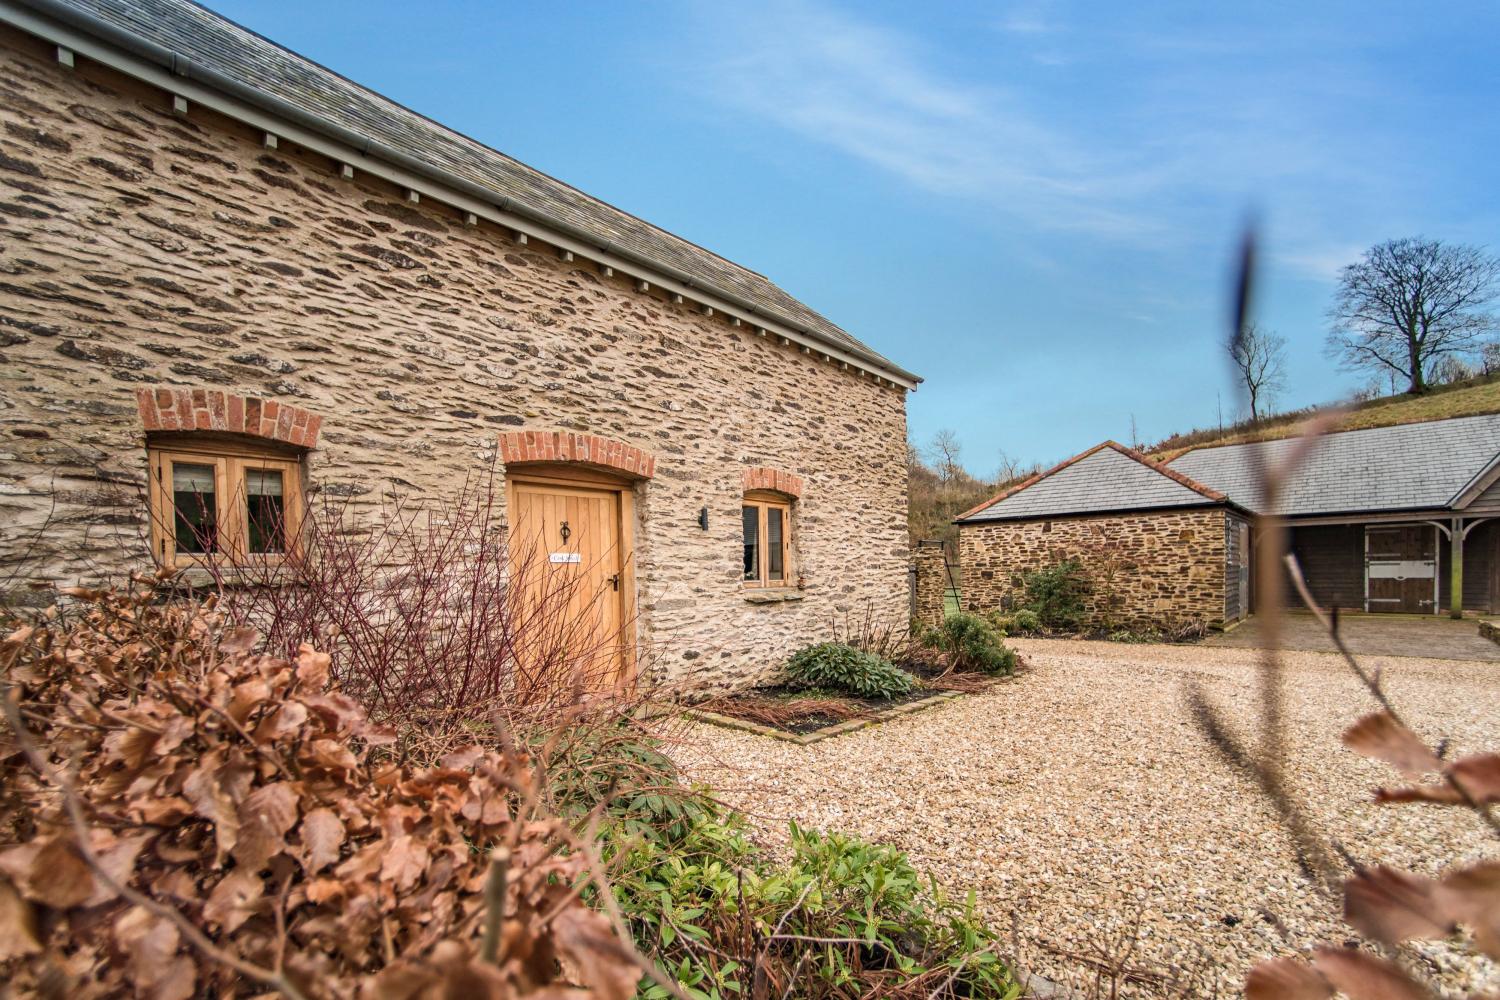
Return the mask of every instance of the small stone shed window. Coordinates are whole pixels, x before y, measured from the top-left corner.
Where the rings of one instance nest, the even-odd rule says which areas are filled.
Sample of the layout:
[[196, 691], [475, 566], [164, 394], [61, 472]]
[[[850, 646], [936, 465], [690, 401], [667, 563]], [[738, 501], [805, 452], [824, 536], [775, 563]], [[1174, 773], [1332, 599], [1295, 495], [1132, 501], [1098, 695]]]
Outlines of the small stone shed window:
[[279, 559], [295, 546], [304, 511], [300, 460], [283, 452], [206, 439], [148, 446], [150, 477], [149, 499], [154, 553], [162, 564], [171, 567], [210, 564], [237, 565]]
[[769, 491], [749, 491], [745, 495], [742, 507], [743, 537], [743, 579], [746, 587], [788, 587], [795, 578], [792, 566], [792, 499], [784, 495]]

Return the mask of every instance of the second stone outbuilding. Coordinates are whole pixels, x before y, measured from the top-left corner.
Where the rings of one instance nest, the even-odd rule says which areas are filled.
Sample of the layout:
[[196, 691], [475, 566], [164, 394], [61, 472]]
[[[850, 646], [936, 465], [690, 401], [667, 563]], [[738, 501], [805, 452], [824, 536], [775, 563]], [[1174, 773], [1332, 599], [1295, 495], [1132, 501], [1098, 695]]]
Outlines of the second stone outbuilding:
[[1248, 613], [1249, 514], [1225, 495], [1114, 441], [1106, 441], [1005, 491], [959, 517], [963, 606], [978, 613], [1022, 604], [1025, 574], [1076, 559], [1094, 580], [1088, 611], [1091, 626], [1158, 628], [1223, 625]]
[[[1251, 613], [1252, 513], [1282, 522], [1303, 584], [1319, 605], [1366, 613], [1440, 614], [1493, 613], [1500, 609], [1500, 413], [1328, 433], [1305, 445], [1296, 438], [1197, 448], [1157, 461], [1114, 442], [1105, 442], [1000, 494], [958, 518], [963, 602], [968, 610], [985, 611], [1016, 606], [1027, 573], [1073, 558], [1081, 562], [1094, 581], [1090, 627], [1174, 628], [1229, 623]], [[1264, 469], [1286, 469], [1277, 502], [1269, 504], [1258, 485]]]

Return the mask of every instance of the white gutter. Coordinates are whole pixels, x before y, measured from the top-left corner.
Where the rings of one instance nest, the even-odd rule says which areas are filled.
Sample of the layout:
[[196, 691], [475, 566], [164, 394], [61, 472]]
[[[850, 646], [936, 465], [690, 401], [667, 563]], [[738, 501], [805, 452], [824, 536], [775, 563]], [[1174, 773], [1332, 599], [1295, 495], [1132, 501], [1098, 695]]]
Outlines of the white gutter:
[[854, 352], [732, 293], [701, 284], [689, 274], [634, 253], [403, 152], [307, 112], [58, 0], [0, 0], [0, 21], [167, 92], [374, 176], [472, 215], [623, 272], [648, 276], [652, 285], [726, 313], [812, 353], [913, 391], [921, 378], [898, 367]]

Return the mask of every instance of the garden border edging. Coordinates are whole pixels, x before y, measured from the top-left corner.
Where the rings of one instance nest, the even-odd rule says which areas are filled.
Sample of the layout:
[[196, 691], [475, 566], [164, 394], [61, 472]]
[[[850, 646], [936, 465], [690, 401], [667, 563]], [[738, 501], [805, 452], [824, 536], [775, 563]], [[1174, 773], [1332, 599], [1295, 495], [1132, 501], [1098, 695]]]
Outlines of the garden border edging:
[[853, 719], [804, 734], [795, 733], [710, 711], [686, 708], [683, 713], [685, 717], [717, 726], [749, 732], [804, 746], [847, 733], [867, 728], [892, 719], [916, 713], [948, 702], [963, 696], [964, 692], [945, 691], [923, 699], [882, 710], [869, 718]]
[[872, 727], [891, 720], [914, 714], [943, 705], [972, 693], [981, 694], [999, 685], [1018, 679], [1016, 673], [1008, 676], [995, 678], [989, 686], [980, 692], [942, 691], [930, 697], [882, 710], [870, 717], [845, 721], [808, 733], [800, 734], [710, 711], [684, 706], [680, 711], [685, 718], [724, 728], [747, 732], [802, 746], [814, 744], [833, 737]]

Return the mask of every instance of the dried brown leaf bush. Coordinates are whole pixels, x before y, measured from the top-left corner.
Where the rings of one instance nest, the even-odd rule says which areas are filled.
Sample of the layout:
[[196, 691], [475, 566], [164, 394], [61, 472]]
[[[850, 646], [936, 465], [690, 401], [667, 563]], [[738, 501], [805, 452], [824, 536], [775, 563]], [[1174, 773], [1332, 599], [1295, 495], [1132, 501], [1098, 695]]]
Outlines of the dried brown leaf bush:
[[547, 779], [541, 757], [508, 744], [458, 747], [429, 766], [409, 767], [392, 754], [393, 730], [370, 721], [361, 705], [330, 681], [330, 657], [304, 644], [293, 659], [257, 654], [252, 630], [230, 627], [212, 605], [158, 601], [146, 587], [136, 593], [70, 593], [81, 604], [65, 625], [58, 618], [17, 629], [0, 647], [9, 725], [0, 752], [0, 975], [16, 993], [58, 997], [252, 995], [270, 990], [305, 998], [465, 996], [549, 1000], [588, 995], [625, 999], [651, 970], [611, 920], [579, 899], [588, 880], [602, 879], [590, 840], [544, 806]]

